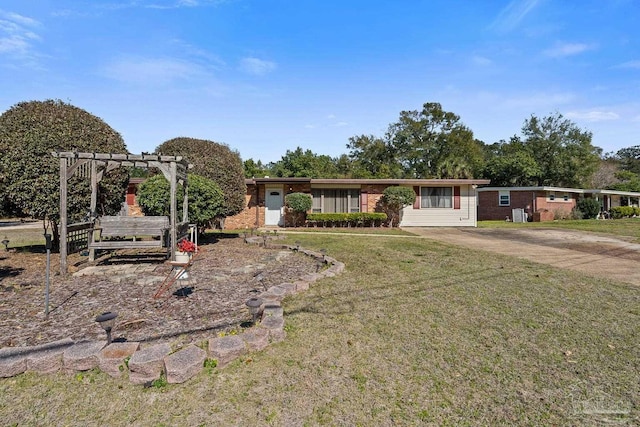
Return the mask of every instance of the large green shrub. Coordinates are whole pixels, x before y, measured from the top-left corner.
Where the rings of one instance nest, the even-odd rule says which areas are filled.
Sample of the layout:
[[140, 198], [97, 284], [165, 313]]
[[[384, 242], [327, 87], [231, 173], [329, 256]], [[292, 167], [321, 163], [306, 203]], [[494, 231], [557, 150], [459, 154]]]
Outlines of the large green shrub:
[[[101, 119], [79, 108], [58, 100], [23, 102], [16, 104], [0, 116], [0, 192], [4, 202], [4, 210], [20, 216], [27, 216], [50, 221], [55, 241], [57, 241], [57, 226], [59, 219], [59, 160], [50, 154], [55, 151], [64, 151], [128, 153], [121, 135]], [[119, 211], [124, 198], [129, 175], [125, 169], [119, 168], [108, 173], [100, 183], [97, 208], [99, 214], [113, 214]], [[90, 178], [77, 175], [68, 180], [68, 218], [71, 223], [82, 219], [90, 209]]]
[[387, 188], [383, 191], [383, 195], [381, 199], [382, 208], [387, 214], [391, 226], [393, 227], [398, 226], [401, 220], [402, 209], [406, 206], [414, 203], [416, 195], [413, 189], [409, 187], [399, 186], [392, 186]]
[[308, 211], [312, 208], [312, 197], [308, 194], [296, 192], [285, 195], [285, 205], [288, 210], [292, 212], [293, 216], [293, 225], [297, 226], [301, 217]]
[[[224, 208], [224, 200], [222, 192], [215, 182], [207, 178], [193, 174], [188, 174], [188, 210], [189, 222], [197, 224], [200, 231], [211, 226], [212, 221], [223, 214]], [[161, 173], [152, 177], [140, 184], [137, 194], [137, 200], [145, 215], [170, 215], [170, 184]], [[179, 185], [177, 195], [178, 212], [181, 212], [184, 191], [183, 187]]]
[[640, 216], [640, 208], [636, 207], [628, 206], [619, 206], [611, 209], [611, 214], [613, 219], [619, 219], [627, 217]]
[[577, 208], [582, 214], [582, 219], [593, 219], [595, 218], [600, 214], [601, 206], [599, 201], [593, 198], [583, 198], [577, 201]]
[[224, 208], [221, 217], [233, 216], [243, 210], [246, 203], [245, 199], [246, 189], [243, 164], [237, 151], [233, 151], [226, 145], [207, 140], [183, 137], [178, 137], [165, 142], [156, 148], [156, 153], [168, 155], [182, 155], [193, 165], [192, 173], [208, 178], [217, 183], [224, 196]]

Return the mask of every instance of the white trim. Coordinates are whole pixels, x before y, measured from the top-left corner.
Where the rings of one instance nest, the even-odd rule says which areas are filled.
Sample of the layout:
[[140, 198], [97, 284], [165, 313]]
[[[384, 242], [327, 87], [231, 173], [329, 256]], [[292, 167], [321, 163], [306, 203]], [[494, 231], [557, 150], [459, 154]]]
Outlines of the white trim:
[[[498, 206], [501, 207], [507, 207], [511, 205], [510, 190], [499, 190], [498, 193]], [[502, 197], [506, 195], [506, 202], [508, 203], [504, 204], [502, 202]]]

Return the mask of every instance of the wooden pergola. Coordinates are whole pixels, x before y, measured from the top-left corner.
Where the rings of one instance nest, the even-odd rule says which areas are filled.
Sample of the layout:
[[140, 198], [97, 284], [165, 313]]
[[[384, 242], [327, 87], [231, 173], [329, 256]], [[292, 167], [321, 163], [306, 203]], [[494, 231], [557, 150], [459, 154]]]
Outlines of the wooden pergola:
[[68, 179], [79, 173], [85, 176], [89, 176], [91, 181], [91, 196], [90, 209], [91, 215], [94, 219], [96, 215], [98, 183], [102, 180], [105, 173], [120, 167], [158, 168], [170, 183], [170, 219], [169, 244], [171, 259], [175, 259], [177, 235], [177, 183], [182, 183], [184, 187], [184, 194], [182, 218], [182, 223], [188, 223], [188, 192], [187, 171], [193, 166], [181, 156], [170, 156], [150, 154], [135, 155], [131, 154], [95, 153], [65, 152], [57, 151], [51, 154], [60, 160], [60, 270], [62, 274], [67, 274], [67, 195]]

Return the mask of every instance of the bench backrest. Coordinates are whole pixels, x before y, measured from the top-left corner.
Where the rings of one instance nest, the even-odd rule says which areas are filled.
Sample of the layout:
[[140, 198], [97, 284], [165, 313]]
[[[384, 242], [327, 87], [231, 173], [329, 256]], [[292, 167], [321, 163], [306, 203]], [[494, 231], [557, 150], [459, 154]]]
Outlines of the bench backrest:
[[158, 236], [162, 236], [170, 229], [170, 222], [168, 216], [148, 216], [140, 217], [118, 216], [101, 216], [98, 221], [98, 225], [101, 230], [102, 236], [140, 236], [145, 235]]

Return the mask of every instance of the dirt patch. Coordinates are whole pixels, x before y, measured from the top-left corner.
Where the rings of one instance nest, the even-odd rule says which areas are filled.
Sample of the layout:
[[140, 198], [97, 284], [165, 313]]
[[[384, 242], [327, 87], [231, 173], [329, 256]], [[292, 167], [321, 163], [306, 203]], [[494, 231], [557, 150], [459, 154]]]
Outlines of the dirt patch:
[[551, 229], [500, 229], [458, 228], [416, 228], [411, 231], [424, 237], [461, 246], [509, 255], [561, 268], [576, 270], [594, 276], [610, 278], [640, 286], [640, 272], [637, 265], [640, 260], [640, 245], [632, 242], [632, 238], [613, 237], [578, 231]]
[[[75, 339], [104, 339], [104, 332], [94, 320], [97, 315], [106, 311], [116, 311], [118, 315], [113, 337], [134, 341], [140, 341], [145, 345], [162, 340], [177, 346], [199, 342], [226, 330], [237, 328], [250, 317], [244, 302], [249, 298], [271, 286], [294, 281], [302, 275], [317, 271], [315, 259], [288, 250], [260, 248], [246, 243], [240, 238], [227, 238], [203, 246], [189, 273], [189, 279], [176, 284], [165, 294], [168, 298], [156, 299], [152, 297], [172, 268], [158, 255], [109, 257], [98, 260], [98, 265], [107, 265], [110, 273], [101, 276], [63, 277], [57, 273], [59, 262], [57, 254], [52, 255], [50, 294], [50, 315], [45, 318], [45, 253], [13, 252], [0, 251], [0, 347], [33, 345], [68, 337]], [[89, 265], [78, 254], [69, 258], [70, 272], [74, 272]], [[134, 275], [122, 273], [132, 264], [144, 265], [144, 272]]]

